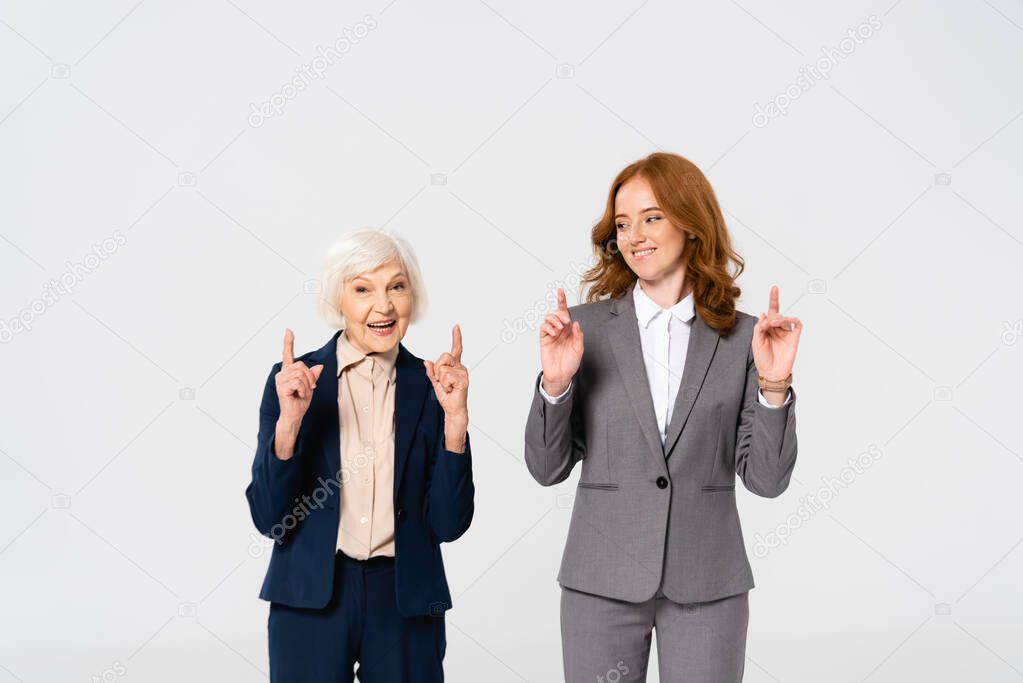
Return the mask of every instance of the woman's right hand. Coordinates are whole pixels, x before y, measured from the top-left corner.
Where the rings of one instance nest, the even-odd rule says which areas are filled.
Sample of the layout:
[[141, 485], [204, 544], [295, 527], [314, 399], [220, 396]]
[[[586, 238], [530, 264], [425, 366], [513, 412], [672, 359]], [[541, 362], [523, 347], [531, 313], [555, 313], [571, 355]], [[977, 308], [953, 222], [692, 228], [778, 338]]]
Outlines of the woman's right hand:
[[543, 388], [550, 396], [558, 396], [567, 390], [580, 365], [584, 350], [582, 329], [577, 321], [572, 321], [569, 314], [566, 297], [562, 288], [558, 288], [558, 308], [552, 313], [547, 315], [540, 331], [540, 350], [543, 375]]
[[283, 348], [282, 367], [275, 377], [276, 387], [280, 408], [279, 422], [296, 427], [300, 424], [310, 404], [315, 386], [324, 366], [320, 364], [310, 368], [303, 363], [294, 361], [294, 334], [290, 329], [286, 329]]

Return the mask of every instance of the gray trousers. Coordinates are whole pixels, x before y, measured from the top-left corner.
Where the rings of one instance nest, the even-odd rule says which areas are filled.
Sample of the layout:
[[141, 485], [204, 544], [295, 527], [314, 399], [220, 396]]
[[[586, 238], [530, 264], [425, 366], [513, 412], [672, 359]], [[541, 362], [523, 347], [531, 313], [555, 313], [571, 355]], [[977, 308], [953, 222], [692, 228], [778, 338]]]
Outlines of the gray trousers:
[[561, 606], [562, 649], [566, 683], [629, 683], [646, 681], [652, 630], [657, 632], [659, 674], [661, 683], [739, 683], [743, 678], [748, 617], [748, 591], [709, 602], [678, 604], [658, 593], [646, 602], [634, 603], [599, 596], [562, 587]]

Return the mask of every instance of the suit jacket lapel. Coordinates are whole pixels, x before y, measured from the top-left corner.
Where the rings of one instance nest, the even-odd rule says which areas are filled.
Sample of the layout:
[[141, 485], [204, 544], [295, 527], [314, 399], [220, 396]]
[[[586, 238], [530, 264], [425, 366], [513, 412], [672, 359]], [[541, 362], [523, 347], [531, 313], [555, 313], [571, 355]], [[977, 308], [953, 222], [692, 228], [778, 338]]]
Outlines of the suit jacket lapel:
[[395, 410], [394, 497], [396, 502], [412, 443], [419, 428], [419, 421], [428, 392], [432, 392], [432, 387], [427, 377], [421, 360], [412, 355], [404, 346], [399, 344], [399, 353], [396, 360]]
[[676, 399], [664, 446], [665, 457], [669, 457], [687, 421], [706, 376], [720, 338], [717, 332], [708, 326], [698, 314], [693, 318], [687, 349], [687, 355], [685, 360], [682, 381]]
[[326, 463], [330, 476], [340, 476], [340, 418], [337, 400], [338, 390], [337, 341], [341, 333], [339, 329], [325, 345], [311, 354], [305, 363], [310, 367], [320, 364], [324, 366], [317, 383], [307, 416], [313, 420], [303, 420], [303, 424], [324, 424], [321, 456]]
[[[399, 343], [399, 352], [396, 359], [395, 402], [395, 437], [394, 496], [399, 491], [402, 477], [414, 437], [419, 427], [419, 420], [428, 391], [432, 389], [421, 362]], [[308, 365], [324, 364], [324, 368], [318, 381], [310, 409], [324, 428], [322, 456], [326, 461], [330, 475], [340, 477], [340, 417], [338, 405], [338, 387], [337, 340], [342, 331], [338, 331], [326, 345], [310, 355]]]
[[661, 444], [642, 348], [631, 288], [637, 286], [635, 280], [622, 296], [612, 300], [610, 309], [611, 317], [607, 327], [613, 352], [628, 395], [650, 450], [661, 462], [671, 455], [690, 414], [708, 371], [719, 341], [719, 335], [703, 321], [698, 314], [693, 318], [681, 384], [675, 402], [665, 442]]
[[664, 464], [664, 453], [660, 438], [644, 360], [632, 293], [632, 287], [636, 286], [635, 280], [622, 296], [611, 300], [610, 317], [606, 328], [609, 342], [629, 399], [646, 441], [649, 452], [663, 468]]

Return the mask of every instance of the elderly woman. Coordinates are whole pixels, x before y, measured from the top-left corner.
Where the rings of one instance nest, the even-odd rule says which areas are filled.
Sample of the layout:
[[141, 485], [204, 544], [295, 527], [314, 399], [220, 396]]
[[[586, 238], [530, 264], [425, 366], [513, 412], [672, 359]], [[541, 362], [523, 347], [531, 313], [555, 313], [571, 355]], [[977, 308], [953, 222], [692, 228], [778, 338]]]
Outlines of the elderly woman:
[[380, 230], [358, 230], [344, 236], [332, 247], [322, 272], [319, 309], [330, 326], [339, 330], [319, 349], [294, 358], [292, 332], [286, 329], [282, 361], [273, 365], [263, 392], [257, 445], [247, 497], [255, 527], [275, 542], [260, 597], [270, 602], [268, 629], [271, 682], [297, 683], [353, 682], [355, 664], [361, 682], [442, 681], [446, 643], [444, 614], [452, 605], [438, 544], [457, 540], [471, 524], [474, 502], [467, 410], [468, 372], [460, 361], [462, 346], [459, 326], [452, 328], [452, 350], [431, 363], [415, 356], [400, 343], [407, 329], [421, 314], [426, 299], [416, 258], [405, 240]]

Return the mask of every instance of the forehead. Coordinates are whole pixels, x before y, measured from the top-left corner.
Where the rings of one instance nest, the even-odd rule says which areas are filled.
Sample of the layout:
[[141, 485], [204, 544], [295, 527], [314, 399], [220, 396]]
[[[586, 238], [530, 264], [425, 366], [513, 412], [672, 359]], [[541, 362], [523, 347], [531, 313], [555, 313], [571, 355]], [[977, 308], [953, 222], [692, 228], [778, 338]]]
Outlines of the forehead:
[[631, 179], [621, 186], [616, 194], [615, 202], [616, 208], [641, 210], [656, 205], [656, 198], [648, 182], [643, 178], [638, 176]]
[[374, 270], [362, 273], [351, 278], [353, 280], [358, 279], [381, 280], [389, 280], [405, 272], [400, 262], [395, 258], [379, 266]]

